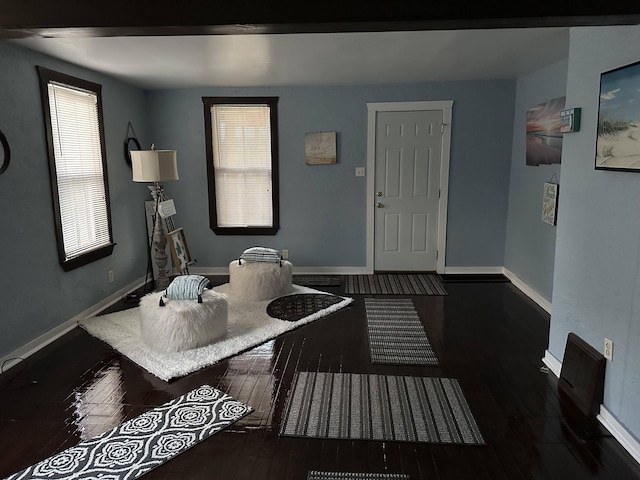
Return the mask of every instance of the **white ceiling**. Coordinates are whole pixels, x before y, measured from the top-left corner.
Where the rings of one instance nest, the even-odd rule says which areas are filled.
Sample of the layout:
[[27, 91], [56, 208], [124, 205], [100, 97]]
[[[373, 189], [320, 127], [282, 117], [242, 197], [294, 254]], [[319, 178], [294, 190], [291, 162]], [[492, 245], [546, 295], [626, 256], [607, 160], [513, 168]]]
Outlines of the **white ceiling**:
[[439, 81], [514, 79], [567, 57], [569, 40], [569, 27], [542, 28], [343, 33], [215, 35], [207, 36], [26, 38], [13, 41], [26, 47], [117, 77], [142, 88], [153, 89], [205, 86], [280, 86], [303, 85], [347, 85]]

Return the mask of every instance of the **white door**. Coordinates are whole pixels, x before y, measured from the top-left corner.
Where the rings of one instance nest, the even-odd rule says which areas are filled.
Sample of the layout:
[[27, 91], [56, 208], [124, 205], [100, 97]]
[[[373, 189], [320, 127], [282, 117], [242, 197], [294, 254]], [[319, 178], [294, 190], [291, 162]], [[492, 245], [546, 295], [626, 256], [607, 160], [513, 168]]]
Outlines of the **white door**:
[[436, 271], [438, 238], [438, 226], [443, 120], [443, 110], [423, 111], [377, 111], [375, 138], [375, 177], [374, 182], [375, 198], [371, 199], [375, 204], [374, 225], [375, 271]]

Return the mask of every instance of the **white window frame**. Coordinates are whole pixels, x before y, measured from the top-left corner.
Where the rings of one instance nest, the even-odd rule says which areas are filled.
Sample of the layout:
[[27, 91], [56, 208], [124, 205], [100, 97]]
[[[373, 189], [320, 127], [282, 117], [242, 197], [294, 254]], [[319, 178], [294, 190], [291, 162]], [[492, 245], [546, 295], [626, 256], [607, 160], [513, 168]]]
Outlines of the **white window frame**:
[[[114, 245], [112, 231], [101, 93], [101, 85], [38, 66], [40, 85], [47, 142], [55, 224], [59, 261], [65, 272], [111, 255]], [[77, 117], [57, 107], [59, 101], [70, 107], [77, 92], [79, 110], [90, 114]], [[65, 100], [55, 100], [63, 95]]]

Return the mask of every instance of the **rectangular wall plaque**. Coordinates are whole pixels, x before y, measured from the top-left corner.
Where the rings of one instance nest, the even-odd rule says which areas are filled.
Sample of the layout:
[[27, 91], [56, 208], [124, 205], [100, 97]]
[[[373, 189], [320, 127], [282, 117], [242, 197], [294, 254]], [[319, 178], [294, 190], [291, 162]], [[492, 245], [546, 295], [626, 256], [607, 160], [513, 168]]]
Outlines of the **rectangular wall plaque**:
[[572, 108], [561, 111], [560, 116], [560, 132], [565, 133], [569, 133], [576, 132], [580, 130], [580, 122], [581, 108]]

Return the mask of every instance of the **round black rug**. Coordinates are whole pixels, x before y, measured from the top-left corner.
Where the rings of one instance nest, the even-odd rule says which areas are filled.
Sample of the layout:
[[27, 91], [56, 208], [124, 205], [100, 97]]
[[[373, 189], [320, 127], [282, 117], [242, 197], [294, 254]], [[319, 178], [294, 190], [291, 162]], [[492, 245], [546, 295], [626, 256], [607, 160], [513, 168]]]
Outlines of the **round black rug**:
[[301, 319], [342, 301], [343, 298], [335, 295], [327, 294], [296, 294], [277, 298], [270, 303], [267, 307], [267, 312], [269, 316], [278, 319], [290, 321], [297, 321]]

